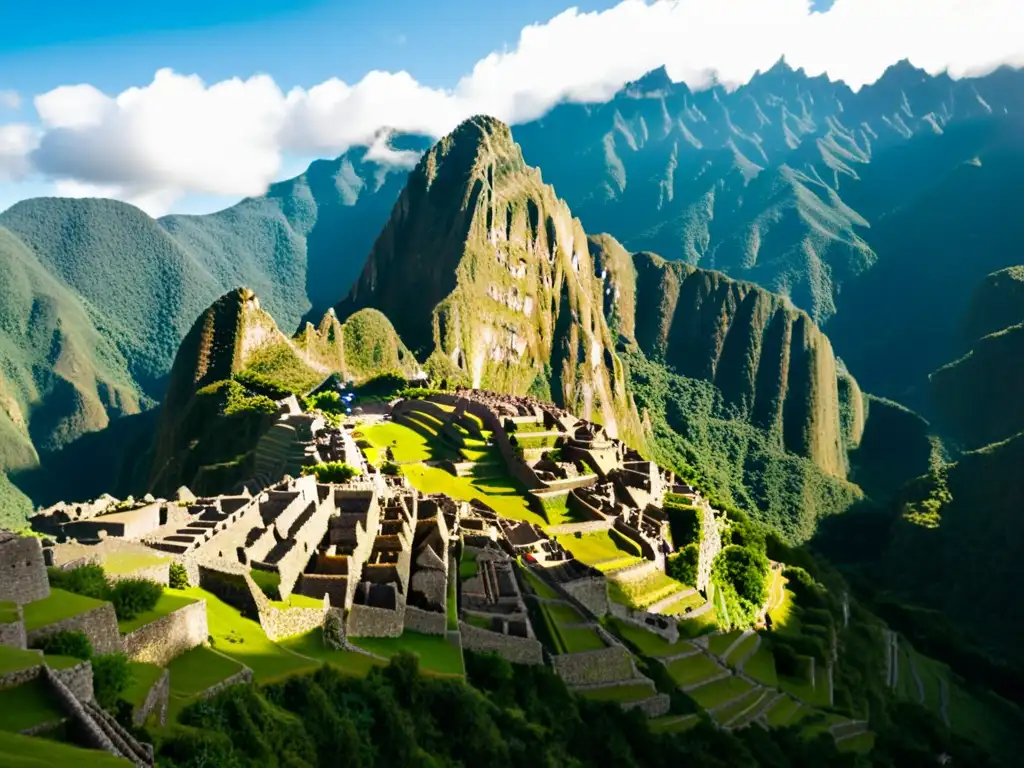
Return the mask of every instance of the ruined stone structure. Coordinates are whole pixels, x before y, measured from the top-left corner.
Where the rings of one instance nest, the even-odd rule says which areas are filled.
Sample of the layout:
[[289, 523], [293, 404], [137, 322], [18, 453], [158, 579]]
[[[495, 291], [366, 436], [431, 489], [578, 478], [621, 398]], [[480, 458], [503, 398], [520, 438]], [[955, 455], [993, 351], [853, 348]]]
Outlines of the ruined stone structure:
[[0, 601], [24, 604], [45, 598], [51, 594], [40, 542], [35, 537], [19, 536], [7, 531], [0, 530]]

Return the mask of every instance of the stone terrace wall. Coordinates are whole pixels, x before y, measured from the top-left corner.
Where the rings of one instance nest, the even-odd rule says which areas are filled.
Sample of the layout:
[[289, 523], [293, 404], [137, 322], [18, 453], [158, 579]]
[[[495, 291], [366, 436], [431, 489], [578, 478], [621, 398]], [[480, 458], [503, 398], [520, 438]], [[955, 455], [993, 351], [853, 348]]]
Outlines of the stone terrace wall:
[[633, 709], [640, 709], [649, 719], [663, 716], [668, 713], [671, 705], [671, 700], [668, 694], [662, 693], [654, 695], [650, 698], [638, 701], [630, 702], [625, 702], [621, 704], [622, 708], [627, 711]]
[[35, 645], [43, 639], [59, 631], [68, 630], [76, 630], [85, 633], [89, 638], [96, 654], [112, 653], [122, 651], [121, 637], [118, 629], [116, 616], [112, 605], [108, 603], [90, 611], [63, 620], [50, 625], [27, 632], [26, 637], [28, 645]]
[[206, 600], [202, 599], [195, 603], [181, 608], [124, 636], [122, 640], [125, 654], [133, 661], [145, 662], [163, 666], [181, 654], [206, 642], [209, 635]]
[[346, 635], [352, 637], [366, 636], [373, 637], [398, 637], [403, 633], [404, 625], [404, 610], [390, 610], [358, 604], [353, 604], [348, 615], [346, 625]]
[[94, 697], [93, 676], [92, 664], [88, 661], [84, 661], [77, 665], [64, 669], [51, 669], [52, 674], [57, 678], [82, 702], [92, 701]]
[[77, 722], [81, 741], [86, 747], [102, 750], [120, 758], [121, 754], [110, 739], [100, 728], [92, 717], [70, 689], [48, 668], [44, 668], [44, 673], [51, 685], [51, 689], [56, 696], [65, 712]]
[[40, 541], [36, 537], [20, 536], [0, 531], [0, 601], [22, 604], [36, 601], [48, 597], [50, 593], [50, 589]]
[[607, 580], [602, 577], [580, 579], [562, 584], [556, 586], [587, 608], [590, 612], [599, 617], [606, 615], [609, 611], [609, 606]]
[[166, 723], [166, 717], [169, 704], [170, 686], [170, 675], [169, 670], [165, 669], [159, 679], [153, 684], [142, 704], [133, 711], [133, 724], [140, 727], [151, 715], [155, 714], [157, 722], [163, 727]]
[[537, 477], [536, 473], [517, 456], [515, 450], [511, 444], [499, 418], [491, 409], [481, 403], [445, 394], [430, 395], [430, 401], [456, 406], [461, 402], [465, 405], [465, 411], [480, 418], [485, 428], [492, 431], [494, 443], [497, 445], [511, 475], [529, 490], [544, 490], [547, 486]]
[[329, 601], [325, 600], [323, 608], [297, 608], [281, 609], [271, 606], [261, 607], [259, 614], [260, 624], [268, 638], [273, 641], [305, 633], [322, 627], [326, 611], [330, 605]]
[[42, 652], [38, 651], [40, 661], [38, 665], [16, 670], [0, 675], [0, 690], [8, 688], [16, 687], [35, 679], [41, 674], [44, 666]]
[[628, 680], [634, 677], [634, 670], [630, 654], [624, 647], [616, 645], [605, 649], [573, 654], [556, 655], [552, 657], [552, 664], [557, 674], [570, 686], [594, 685]]
[[253, 671], [248, 667], [243, 667], [240, 671], [201, 692], [198, 696], [203, 699], [211, 698], [227, 688], [235, 685], [248, 684], [253, 681]]
[[460, 621], [459, 626], [462, 639], [462, 645], [464, 649], [479, 653], [496, 653], [512, 663], [531, 664], [544, 664], [542, 643], [535, 639], [512, 636], [479, 628]]
[[586, 534], [610, 530], [614, 522], [614, 518], [609, 518], [605, 520], [577, 523], [570, 523], [547, 527], [544, 531], [550, 535], [574, 534], [577, 533]]
[[615, 617], [642, 627], [651, 632], [659, 635], [671, 643], [675, 643], [679, 636], [677, 620], [658, 614], [654, 614], [641, 610], [632, 609], [626, 606], [612, 602], [608, 605], [611, 613]]
[[0, 645], [10, 646], [15, 648], [24, 649], [27, 647], [24, 622], [20, 617], [20, 608], [18, 608], [19, 615], [19, 619], [12, 622], [0, 624]]
[[614, 529], [637, 545], [640, 549], [643, 557], [648, 560], [654, 561], [658, 561], [658, 554], [652, 545], [650, 540], [643, 536], [638, 530], [623, 522], [621, 518], [616, 518], [614, 524]]
[[445, 613], [424, 610], [408, 604], [405, 609], [404, 623], [405, 629], [431, 635], [445, 635], [447, 631], [447, 617]]
[[700, 591], [706, 593], [710, 579], [713, 561], [722, 548], [721, 539], [717, 521], [711, 506], [706, 504], [697, 507], [700, 517], [700, 534], [697, 580], [695, 587]]

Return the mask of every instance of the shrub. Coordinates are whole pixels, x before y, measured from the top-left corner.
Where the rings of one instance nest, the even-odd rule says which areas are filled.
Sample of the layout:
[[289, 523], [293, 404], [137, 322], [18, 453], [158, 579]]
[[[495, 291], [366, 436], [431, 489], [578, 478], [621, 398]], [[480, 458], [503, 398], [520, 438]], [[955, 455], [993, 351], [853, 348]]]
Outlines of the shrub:
[[163, 586], [150, 580], [133, 578], [118, 581], [111, 589], [109, 598], [113, 605], [118, 619], [123, 620], [133, 619], [140, 614], [153, 609], [163, 593]]
[[699, 550], [697, 544], [691, 543], [681, 549], [678, 554], [669, 557], [667, 564], [667, 572], [670, 577], [684, 584], [691, 585], [696, 585], [699, 559]]
[[395, 475], [399, 474], [399, 466], [395, 462], [389, 461], [385, 461], [380, 469], [381, 473], [387, 475]]
[[169, 586], [174, 589], [186, 589], [189, 585], [187, 571], [183, 565], [175, 562], [170, 565], [169, 572]]
[[302, 468], [302, 475], [306, 476], [311, 475], [315, 475], [318, 481], [324, 483], [344, 483], [359, 473], [356, 468], [342, 462], [328, 462], [314, 465], [310, 465]]
[[799, 668], [799, 661], [798, 656], [794, 650], [788, 645], [784, 644], [775, 644], [772, 649], [776, 667], [778, 674], [790, 677], [794, 677], [798, 674]]
[[234, 374], [234, 380], [240, 383], [258, 395], [262, 395], [275, 400], [281, 400], [295, 393], [290, 389], [267, 377], [252, 371], [242, 371]]
[[132, 682], [133, 674], [127, 658], [123, 653], [114, 653], [95, 656], [92, 660], [94, 695], [98, 704], [105, 709], [114, 710], [121, 695]]
[[101, 600], [108, 600], [110, 591], [110, 584], [103, 570], [99, 565], [88, 564], [69, 570], [63, 570], [52, 568], [48, 571], [50, 584], [54, 587], [85, 596]]
[[47, 654], [68, 656], [88, 661], [92, 656], [93, 650], [89, 637], [83, 632], [76, 630], [61, 630], [42, 639], [33, 645]]

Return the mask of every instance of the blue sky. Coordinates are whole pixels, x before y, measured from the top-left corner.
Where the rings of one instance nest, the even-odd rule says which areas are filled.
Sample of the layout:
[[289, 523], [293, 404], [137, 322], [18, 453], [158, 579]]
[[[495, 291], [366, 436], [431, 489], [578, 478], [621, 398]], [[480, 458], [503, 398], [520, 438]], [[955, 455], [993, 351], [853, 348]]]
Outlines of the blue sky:
[[523, 26], [548, 20], [572, 4], [584, 11], [602, 10], [615, 4], [614, 0], [517, 0], [508, 3], [495, 0], [187, 0], [142, 3], [125, 0], [42, 0], [47, 5], [44, 14], [34, 2], [14, 3], [4, 10], [4, 34], [0, 36], [0, 90], [12, 89], [28, 95], [66, 84], [87, 82], [110, 94], [148, 82], [158, 68], [169, 67], [181, 72], [198, 74], [208, 81], [267, 72], [285, 89], [295, 85], [312, 85], [334, 76], [353, 83], [371, 69], [410, 70], [421, 84], [449, 88], [483, 56], [515, 42]]

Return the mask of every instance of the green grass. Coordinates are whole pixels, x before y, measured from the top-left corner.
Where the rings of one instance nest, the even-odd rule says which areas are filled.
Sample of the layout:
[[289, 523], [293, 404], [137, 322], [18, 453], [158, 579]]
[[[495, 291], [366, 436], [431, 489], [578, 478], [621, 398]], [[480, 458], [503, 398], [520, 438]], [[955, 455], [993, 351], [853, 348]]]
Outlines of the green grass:
[[459, 563], [459, 577], [460, 581], [464, 581], [475, 576], [478, 571], [478, 566], [475, 555], [464, 552]]
[[295, 593], [293, 593], [285, 600], [278, 600], [270, 601], [270, 605], [281, 610], [286, 610], [292, 608], [304, 608], [323, 609], [323, 599], [311, 597]]
[[419, 464], [403, 465], [402, 471], [414, 487], [424, 493], [443, 493], [456, 499], [467, 500], [479, 499], [504, 517], [515, 520], [521, 520], [544, 526], [547, 522], [538, 514], [529, 508], [524, 490], [509, 477], [478, 478], [466, 477], [457, 477], [438, 467], [430, 467]]
[[422, 670], [444, 675], [464, 675], [461, 651], [442, 636], [436, 636], [407, 631], [397, 638], [380, 638], [362, 637], [350, 638], [354, 644], [379, 656], [389, 658], [401, 652], [411, 653], [419, 657]]
[[753, 706], [767, 694], [761, 689], [755, 688], [751, 688], [745, 695], [726, 706], [715, 712], [714, 717], [717, 722], [723, 724], [729, 723], [733, 719]]
[[549, 599], [560, 599], [559, 594], [544, 580], [530, 569], [525, 567], [521, 567], [520, 571], [523, 575], [527, 584], [534, 593], [539, 597]]
[[[815, 685], [809, 681], [809, 668], [807, 674], [796, 677], [779, 676], [779, 686], [785, 692], [812, 706], [824, 707], [829, 706], [828, 695], [827, 672], [823, 664], [815, 664]], [[809, 665], [810, 659], [806, 657], [801, 657], [804, 664]]]
[[802, 705], [796, 700], [787, 696], [776, 700], [765, 712], [765, 716], [768, 723], [771, 727], [779, 727], [790, 722]]
[[739, 677], [731, 675], [732, 676], [711, 682], [692, 691], [687, 694], [702, 707], [706, 709], [711, 709], [751, 690], [753, 686], [745, 680]]
[[209, 630], [215, 648], [233, 659], [250, 667], [257, 682], [263, 682], [317, 667], [316, 660], [304, 658], [269, 640], [258, 623], [242, 616], [238, 610], [211, 593], [199, 588], [191, 587], [185, 590], [168, 590], [164, 591], [194, 598], [206, 598]]
[[397, 462], [416, 462], [429, 460], [432, 456], [427, 438], [406, 426], [392, 422], [383, 422], [361, 430], [364, 438], [383, 454], [384, 449], [390, 447]]
[[544, 602], [538, 603], [547, 632], [554, 646], [551, 650], [556, 654], [577, 653], [602, 649], [607, 646], [595, 629], [585, 626], [579, 627], [565, 626], [585, 621], [583, 617], [572, 607], [563, 603]]
[[753, 634], [748, 636], [733, 649], [726, 658], [726, 663], [732, 667], [736, 667], [753, 649], [758, 642], [757, 634]]
[[128, 552], [114, 551], [103, 560], [102, 567], [107, 574], [130, 574], [140, 569], [154, 566], [169, 562], [169, 558], [154, 553], [150, 554], [142, 552]]
[[614, 579], [609, 580], [609, 598], [615, 602], [635, 608], [643, 608], [686, 588], [685, 586], [661, 572], [657, 571], [641, 578], [618, 581]]
[[152, 687], [159, 679], [163, 673], [163, 668], [153, 664], [138, 662], [129, 662], [132, 674], [132, 681], [121, 696], [135, 707], [141, 706]]
[[169, 614], [196, 602], [196, 599], [165, 590], [152, 610], [141, 613], [132, 619], [118, 620], [118, 629], [121, 634], [128, 634]]
[[585, 622], [585, 618], [572, 606], [566, 603], [545, 603], [545, 608], [553, 620], [559, 624], [576, 624]]
[[705, 600], [698, 591], [694, 593], [678, 600], [666, 607], [662, 612], [664, 615], [681, 616], [685, 614], [687, 609], [695, 609], [705, 604]]
[[55, 654], [47, 654], [45, 657], [45, 662], [48, 667], [59, 670], [75, 667], [83, 663], [83, 660], [75, 657]]
[[668, 674], [678, 686], [683, 687], [708, 679], [722, 672], [721, 668], [714, 661], [704, 654], [700, 653], [695, 655], [673, 661], [667, 667]]
[[754, 654], [747, 660], [743, 670], [745, 674], [764, 685], [771, 687], [778, 687], [778, 678], [775, 665], [774, 655], [763, 643]]
[[0, 624], [10, 623], [18, 620], [17, 605], [12, 602], [0, 601]]
[[710, 651], [717, 656], [722, 656], [739, 637], [742, 633], [741, 629], [729, 632], [715, 635], [709, 638], [708, 645]]
[[43, 664], [43, 659], [41, 655], [36, 652], [18, 649], [5, 645], [0, 645], [0, 674], [4, 674], [15, 671], [41, 665]]
[[596, 631], [588, 627], [569, 628], [559, 627], [558, 630], [565, 653], [579, 653], [605, 649], [607, 646]]
[[645, 700], [655, 694], [650, 685], [638, 684], [624, 684], [585, 690], [580, 692], [586, 698], [597, 701], [606, 701], [618, 703], [625, 703]]
[[240, 664], [204, 646], [199, 646], [188, 651], [174, 659], [167, 667], [170, 672], [170, 697], [168, 709], [168, 723], [176, 722], [179, 712], [197, 699], [198, 695], [214, 685], [228, 678], [241, 670]]
[[290, 650], [335, 666], [345, 673], [357, 676], [364, 675], [374, 668], [384, 666], [384, 662], [369, 656], [356, 652], [330, 648], [324, 644], [322, 630], [316, 629], [281, 641], [281, 645]]
[[264, 570], [255, 568], [251, 568], [249, 573], [255, 583], [268, 598], [275, 600], [279, 598], [280, 592], [280, 574], [277, 572]]
[[654, 657], [663, 657], [683, 653], [694, 650], [695, 646], [683, 640], [674, 643], [670, 643], [658, 634], [651, 632], [636, 625], [613, 618], [608, 621], [615, 632], [638, 650], [643, 655]]
[[713, 608], [696, 617], [688, 619], [681, 619], [678, 623], [679, 632], [682, 637], [691, 638], [695, 638], [717, 630], [718, 626], [717, 611]]
[[837, 747], [840, 752], [866, 754], [874, 748], [875, 736], [871, 731], [866, 731], [837, 743]]
[[457, 631], [459, 627], [458, 608], [457, 597], [458, 599], [458, 582], [449, 573], [448, 578], [446, 608], [446, 626], [448, 631]]
[[556, 541], [573, 554], [575, 558], [588, 565], [598, 567], [604, 564], [616, 563], [615, 568], [625, 567], [641, 560], [639, 553], [635, 548], [629, 548], [621, 542], [627, 541], [621, 537], [613, 538], [607, 530], [583, 535], [578, 537], [573, 534], [564, 534], [555, 536]]
[[82, 614], [100, 607], [106, 603], [59, 589], [53, 588], [49, 596], [41, 600], [23, 605], [23, 612], [26, 632], [30, 632], [36, 629]]
[[31, 727], [63, 718], [65, 714], [58, 701], [42, 677], [38, 678], [14, 688], [0, 690], [0, 731], [18, 732]]
[[655, 733], [682, 733], [687, 731], [696, 726], [700, 721], [700, 717], [695, 714], [689, 714], [685, 715], [669, 715], [649, 720], [648, 724], [651, 731]]
[[472, 614], [466, 614], [464, 617], [464, 621], [470, 625], [482, 629], [491, 630], [492, 626], [492, 619], [488, 617]]
[[131, 763], [126, 760], [115, 757], [102, 750], [85, 749], [49, 739], [25, 736], [18, 734], [0, 731], [0, 764], [8, 768], [52, 768], [56, 766], [75, 766], [75, 768], [130, 768]]

